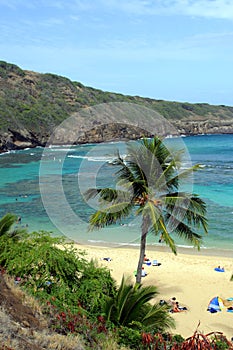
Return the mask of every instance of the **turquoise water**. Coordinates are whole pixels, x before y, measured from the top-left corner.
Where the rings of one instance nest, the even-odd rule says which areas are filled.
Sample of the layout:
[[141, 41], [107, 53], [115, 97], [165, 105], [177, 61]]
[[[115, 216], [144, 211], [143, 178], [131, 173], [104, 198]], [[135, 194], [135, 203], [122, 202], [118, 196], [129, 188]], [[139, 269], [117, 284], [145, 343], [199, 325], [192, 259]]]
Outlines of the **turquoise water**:
[[[105, 143], [96, 145], [91, 144], [73, 147], [62, 146], [44, 149], [39, 148], [7, 153], [0, 156], [0, 216], [10, 211], [22, 217], [22, 226], [27, 226], [29, 231], [38, 230], [46, 230], [58, 234], [63, 234], [83, 244], [110, 244], [114, 246], [125, 245], [138, 245], [140, 236], [140, 221], [132, 217], [126, 220], [123, 224], [93, 232], [87, 230], [89, 216], [96, 207], [95, 200], [87, 204], [83, 198], [82, 193], [90, 187], [111, 185], [114, 178], [115, 167], [111, 163], [115, 156], [117, 149], [125, 156], [125, 143]], [[184, 161], [184, 167], [198, 163], [202, 165], [202, 169], [190, 180], [190, 187], [206, 201], [208, 210], [209, 234], [203, 238], [203, 248], [217, 248], [233, 250], [233, 135], [201, 135], [182, 138], [181, 143], [186, 149], [186, 157]], [[166, 139], [167, 145], [174, 147], [178, 143], [178, 139]], [[147, 238], [149, 244], [158, 245], [158, 239], [152, 236]], [[188, 244], [178, 240], [179, 245], [188, 246]]]

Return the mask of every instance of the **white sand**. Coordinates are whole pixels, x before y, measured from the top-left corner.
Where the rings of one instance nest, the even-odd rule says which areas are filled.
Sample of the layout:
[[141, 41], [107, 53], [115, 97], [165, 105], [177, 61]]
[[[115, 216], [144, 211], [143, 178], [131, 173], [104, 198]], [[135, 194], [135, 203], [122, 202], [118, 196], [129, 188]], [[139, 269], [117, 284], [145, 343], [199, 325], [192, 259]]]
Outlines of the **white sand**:
[[[156, 259], [161, 262], [161, 266], [144, 266], [149, 275], [142, 279], [143, 285], [155, 285], [158, 289], [159, 294], [156, 298], [156, 301], [163, 299], [167, 300], [175, 296], [180, 303], [188, 308], [188, 311], [170, 315], [175, 318], [176, 324], [176, 329], [171, 332], [180, 334], [186, 338], [192, 335], [200, 322], [199, 331], [205, 334], [213, 331], [222, 332], [230, 339], [233, 337], [233, 313], [227, 312], [225, 307], [221, 312], [211, 314], [207, 310], [208, 304], [211, 298], [215, 296], [219, 296], [225, 299], [233, 296], [233, 284], [230, 280], [233, 270], [233, 261], [230, 257], [216, 256], [208, 256], [201, 253], [189, 254], [180, 253], [176, 256], [166, 248], [158, 250], [147, 250], [145, 255], [152, 260]], [[109, 268], [113, 276], [119, 285], [123, 274], [126, 276], [132, 276], [132, 281], [136, 281], [132, 272], [136, 271], [140, 249], [124, 248], [94, 247], [77, 245], [77, 248], [85, 250], [88, 258], [96, 258], [100, 264]], [[219, 265], [224, 266], [225, 270], [223, 273], [214, 271], [214, 268]], [[100, 259], [109, 256], [112, 260], [108, 262]]]

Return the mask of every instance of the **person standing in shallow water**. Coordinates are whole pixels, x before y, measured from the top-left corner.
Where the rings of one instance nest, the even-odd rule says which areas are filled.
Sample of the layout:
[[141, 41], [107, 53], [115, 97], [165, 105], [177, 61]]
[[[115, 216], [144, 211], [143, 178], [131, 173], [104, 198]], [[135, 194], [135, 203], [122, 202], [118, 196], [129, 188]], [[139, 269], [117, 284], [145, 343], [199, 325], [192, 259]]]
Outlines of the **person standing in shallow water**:
[[21, 224], [21, 216], [19, 216], [16, 223], [19, 224]]

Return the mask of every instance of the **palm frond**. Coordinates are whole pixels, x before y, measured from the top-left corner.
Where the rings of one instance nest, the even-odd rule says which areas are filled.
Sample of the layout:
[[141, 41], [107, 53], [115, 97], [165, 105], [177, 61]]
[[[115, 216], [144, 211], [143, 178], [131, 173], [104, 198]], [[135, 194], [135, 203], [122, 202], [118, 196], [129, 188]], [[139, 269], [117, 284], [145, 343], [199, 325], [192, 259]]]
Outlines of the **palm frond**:
[[162, 173], [160, 175], [156, 182], [156, 186], [160, 192], [163, 192], [164, 190], [168, 190], [170, 191], [178, 188], [179, 182], [179, 178], [176, 176], [177, 172], [176, 164], [175, 160], [171, 160], [170, 163], [165, 166]]
[[117, 178], [117, 185], [125, 188], [129, 188], [129, 184], [134, 196], [135, 197], [139, 196], [142, 193], [146, 191], [146, 186], [144, 173], [143, 173], [141, 168], [139, 167], [137, 163], [136, 163], [129, 160], [125, 163], [122, 163], [121, 167], [117, 172], [116, 174]]
[[177, 254], [176, 246], [174, 241], [170, 234], [170, 232], [168, 230], [163, 217], [161, 216], [159, 220], [160, 228], [160, 232], [165, 242], [170, 248], [174, 254]]
[[118, 291], [117, 296], [116, 302], [117, 306], [117, 320], [121, 325], [123, 322], [123, 320], [125, 316], [125, 309], [127, 309], [127, 306], [129, 302], [130, 296], [132, 293], [133, 289], [133, 285], [128, 277], [126, 280], [124, 274], [122, 278], [121, 284]]
[[178, 222], [176, 227], [174, 231], [180, 238], [182, 238], [191, 243], [196, 247], [197, 247], [199, 251], [200, 247], [200, 246], [202, 242], [202, 236], [193, 231], [190, 227], [183, 222]]
[[89, 226], [89, 230], [93, 230], [95, 228], [99, 229], [116, 223], [126, 217], [128, 217], [132, 209], [132, 204], [128, 202], [119, 202], [121, 203], [116, 203], [112, 204], [107, 208], [100, 210], [96, 211], [93, 215], [92, 214], [89, 220], [90, 225]]
[[159, 219], [161, 215], [161, 212], [159, 208], [152, 203], [153, 202], [148, 201], [145, 206], [140, 209], [143, 211], [139, 213], [143, 215], [141, 216], [147, 216], [149, 219], [149, 225], [154, 227], [154, 231], [157, 235], [159, 232]]
[[[185, 192], [180, 193], [176, 193], [178, 192], [166, 195], [165, 200], [165, 204], [168, 217], [171, 216], [177, 220], [175, 221], [182, 221], [187, 222], [188, 225], [203, 229], [205, 234], [209, 233], [208, 232], [208, 226], [206, 216], [206, 205], [204, 201], [196, 195], [191, 195]], [[173, 220], [176, 226], [178, 223]], [[170, 227], [172, 222], [169, 218], [170, 222]]]
[[133, 286], [133, 284], [129, 283], [129, 279], [125, 280], [123, 276], [122, 280], [121, 285], [117, 294], [118, 314], [118, 320], [120, 324], [124, 325], [128, 325], [134, 320], [140, 318], [143, 310], [144, 310], [144, 305], [154, 298], [157, 294], [157, 288], [154, 286], [147, 286], [145, 287], [141, 285], [137, 285], [137, 284]]
[[84, 194], [84, 198], [88, 201], [89, 200], [92, 198], [96, 197], [101, 191], [102, 189], [93, 188], [89, 188]]
[[164, 219], [164, 215], [160, 208], [154, 205], [153, 202], [148, 201], [144, 208], [140, 209], [143, 211], [143, 215], [147, 215], [149, 218], [150, 226], [150, 230], [148, 230], [156, 236], [161, 235], [162, 235], [165, 243], [170, 247], [172, 251], [176, 254], [176, 247], [174, 241], [170, 235], [165, 222]]
[[109, 203], [112, 202], [122, 202], [131, 201], [131, 196], [132, 198], [130, 191], [124, 191], [119, 189], [107, 188], [103, 188], [99, 189], [91, 188], [84, 193], [85, 199], [88, 200], [99, 195], [99, 202], [105, 202], [105, 201]]
[[8, 233], [11, 228], [16, 221], [16, 215], [9, 213], [8, 213], [2, 217], [0, 221], [0, 237]]
[[124, 316], [121, 321], [122, 321], [122, 324], [127, 325], [137, 318], [141, 318], [143, 315], [145, 309], [144, 306], [148, 303], [158, 294], [157, 289], [155, 286], [144, 286], [135, 284], [134, 289], [129, 297], [128, 301], [125, 305]]
[[[167, 185], [169, 189], [173, 183], [177, 183], [180, 184], [181, 181], [184, 181], [189, 179], [193, 174], [195, 172], [203, 168], [198, 164], [197, 164], [193, 166], [188, 168], [183, 171], [179, 172], [177, 170], [177, 173], [174, 172], [174, 176], [167, 180]], [[177, 186], [176, 188], [178, 188]]]
[[153, 307], [148, 310], [147, 314], [143, 317], [142, 322], [147, 328], [149, 330], [147, 331], [162, 332], [166, 329], [171, 328], [175, 328], [175, 320], [169, 315], [168, 311], [169, 307], [166, 305], [159, 305], [158, 303], [153, 305]]
[[133, 285], [130, 279], [123, 276], [120, 286], [116, 294], [106, 301], [105, 310], [106, 319], [117, 325], [121, 325], [133, 328], [135, 322], [141, 323], [146, 329], [151, 330], [156, 326], [156, 330], [165, 330], [173, 326], [174, 322], [169, 314], [166, 306], [159, 306], [161, 305], [152, 306], [150, 302], [158, 293], [156, 286], [143, 286], [140, 284]]
[[160, 163], [161, 164], [165, 164], [166, 161], [170, 156], [171, 155], [169, 151], [162, 141], [159, 137], [155, 137], [151, 139], [143, 138], [143, 143], [146, 148], [155, 156]]

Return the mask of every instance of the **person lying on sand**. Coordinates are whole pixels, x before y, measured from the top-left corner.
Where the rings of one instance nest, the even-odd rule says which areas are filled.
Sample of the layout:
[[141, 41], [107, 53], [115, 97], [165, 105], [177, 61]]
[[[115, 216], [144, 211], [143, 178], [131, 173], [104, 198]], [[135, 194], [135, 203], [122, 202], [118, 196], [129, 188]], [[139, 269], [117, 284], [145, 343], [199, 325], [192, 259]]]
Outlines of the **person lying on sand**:
[[188, 309], [185, 307], [180, 307], [179, 302], [176, 302], [174, 306], [173, 307], [172, 312], [180, 312], [185, 311]]
[[170, 298], [170, 302], [172, 302], [172, 307], [170, 311], [170, 312], [175, 313], [180, 312], [187, 311], [187, 307], [183, 306], [185, 307], [182, 307], [180, 306], [178, 300], [177, 302], [175, 297], [174, 296], [171, 300]]
[[104, 257], [103, 259], [102, 257], [102, 260], [109, 261], [113, 260], [112, 259], [108, 257]]
[[168, 304], [172, 306], [172, 308], [175, 304], [176, 306], [176, 297], [173, 297], [169, 299]]
[[146, 257], [146, 254], [144, 254], [144, 262], [150, 261], [148, 260], [150, 259]]

